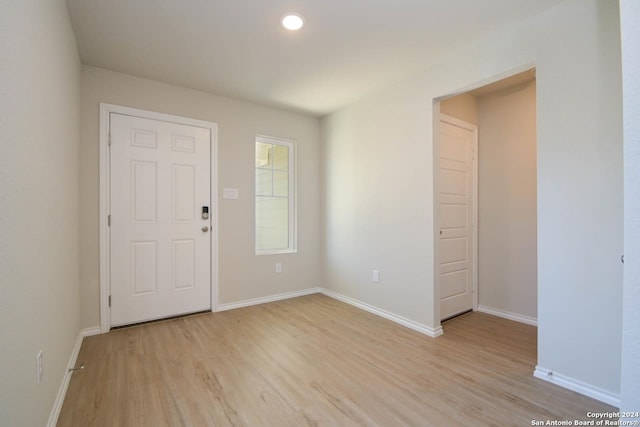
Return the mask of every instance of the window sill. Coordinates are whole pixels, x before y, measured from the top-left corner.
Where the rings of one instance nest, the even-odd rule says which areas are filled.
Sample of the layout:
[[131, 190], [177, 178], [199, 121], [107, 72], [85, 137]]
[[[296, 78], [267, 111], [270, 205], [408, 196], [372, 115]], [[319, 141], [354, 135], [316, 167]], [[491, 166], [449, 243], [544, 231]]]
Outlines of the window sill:
[[259, 256], [262, 255], [271, 255], [288, 254], [292, 254], [297, 253], [297, 249], [284, 249], [280, 250], [259, 250], [261, 251], [256, 250], [255, 254]]

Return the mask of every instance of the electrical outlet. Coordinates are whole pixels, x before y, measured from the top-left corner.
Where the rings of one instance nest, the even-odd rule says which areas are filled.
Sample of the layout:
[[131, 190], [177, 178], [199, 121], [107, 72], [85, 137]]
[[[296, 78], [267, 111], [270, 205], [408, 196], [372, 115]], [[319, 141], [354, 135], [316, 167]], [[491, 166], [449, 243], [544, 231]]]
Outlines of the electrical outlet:
[[377, 270], [373, 270], [372, 273], [372, 281], [375, 283], [379, 283], [380, 279], [380, 272]]
[[40, 384], [42, 380], [43, 370], [43, 351], [39, 350], [36, 356], [36, 380], [37, 384]]
[[279, 262], [275, 264], [275, 272], [277, 273], [281, 273], [282, 271], [282, 264], [283, 263]]

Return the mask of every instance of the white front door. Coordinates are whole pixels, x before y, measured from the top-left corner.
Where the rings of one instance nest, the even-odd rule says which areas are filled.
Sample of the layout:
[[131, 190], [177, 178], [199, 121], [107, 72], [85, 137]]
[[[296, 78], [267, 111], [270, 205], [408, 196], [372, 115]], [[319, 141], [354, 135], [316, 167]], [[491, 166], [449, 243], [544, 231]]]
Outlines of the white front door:
[[445, 319], [469, 310], [473, 309], [475, 272], [474, 257], [474, 216], [474, 205], [475, 181], [474, 160], [476, 141], [476, 127], [445, 116], [440, 121], [438, 170], [439, 174], [439, 208], [440, 228], [439, 232], [440, 246], [439, 272], [440, 276], [440, 318]]
[[211, 209], [211, 133], [209, 129], [114, 113], [110, 113], [110, 261], [111, 326], [118, 326], [211, 309], [211, 220], [202, 213]]

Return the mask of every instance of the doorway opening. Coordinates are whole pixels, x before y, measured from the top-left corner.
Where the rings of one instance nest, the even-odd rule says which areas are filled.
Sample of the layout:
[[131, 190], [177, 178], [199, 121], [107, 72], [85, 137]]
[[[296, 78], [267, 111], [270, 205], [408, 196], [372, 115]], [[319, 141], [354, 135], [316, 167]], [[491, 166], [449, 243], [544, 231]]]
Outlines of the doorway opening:
[[434, 106], [434, 155], [435, 257], [436, 321], [442, 321], [471, 310], [477, 311], [537, 326], [537, 156], [536, 125], [536, 87], [535, 68], [473, 90], [439, 99]]

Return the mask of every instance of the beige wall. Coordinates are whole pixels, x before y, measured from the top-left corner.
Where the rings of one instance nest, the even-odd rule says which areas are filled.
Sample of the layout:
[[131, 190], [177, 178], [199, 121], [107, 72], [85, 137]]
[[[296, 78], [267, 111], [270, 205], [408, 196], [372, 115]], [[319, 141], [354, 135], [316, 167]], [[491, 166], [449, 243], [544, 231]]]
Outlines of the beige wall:
[[471, 124], [478, 125], [478, 106], [477, 99], [473, 94], [465, 93], [451, 98], [449, 98], [440, 102], [440, 112]]
[[[596, 388], [615, 399], [620, 390], [622, 270], [619, 260], [622, 249], [622, 157], [620, 51], [618, 5], [616, 1], [568, 0], [536, 16], [490, 34], [452, 52], [415, 77], [373, 95], [323, 119], [323, 211], [326, 236], [324, 286], [431, 328], [439, 323], [437, 288], [434, 284], [433, 111], [433, 100], [490, 82], [536, 66], [538, 93], [538, 332], [538, 363], [541, 367]], [[374, 268], [381, 271], [381, 283], [371, 284], [371, 272]]]
[[535, 80], [478, 98], [479, 123], [478, 190], [479, 241], [478, 272], [478, 302], [479, 306], [537, 319], [537, 215], [536, 198], [536, 95]]
[[[315, 118], [218, 96], [92, 67], [82, 67], [81, 186], [81, 279], [82, 325], [88, 327], [99, 324], [99, 119], [99, 103], [103, 102], [216, 122], [218, 126], [219, 156], [218, 182], [219, 186], [219, 303], [227, 303], [315, 287], [319, 285], [319, 136], [319, 121]], [[254, 147], [256, 134], [267, 135], [297, 140], [298, 253], [293, 254], [256, 256], [254, 242]], [[222, 200], [221, 195], [224, 187], [238, 188], [239, 200]], [[283, 271], [279, 275], [274, 272], [274, 262], [282, 262]]]
[[[7, 426], [42, 426], [46, 425], [80, 329], [79, 315], [78, 240], [79, 183], [78, 178], [80, 66], [74, 38], [63, 0], [21, 0], [2, 3], [0, 21], [0, 424]], [[43, 375], [41, 385], [36, 384], [35, 361], [38, 350], [43, 350]]]

